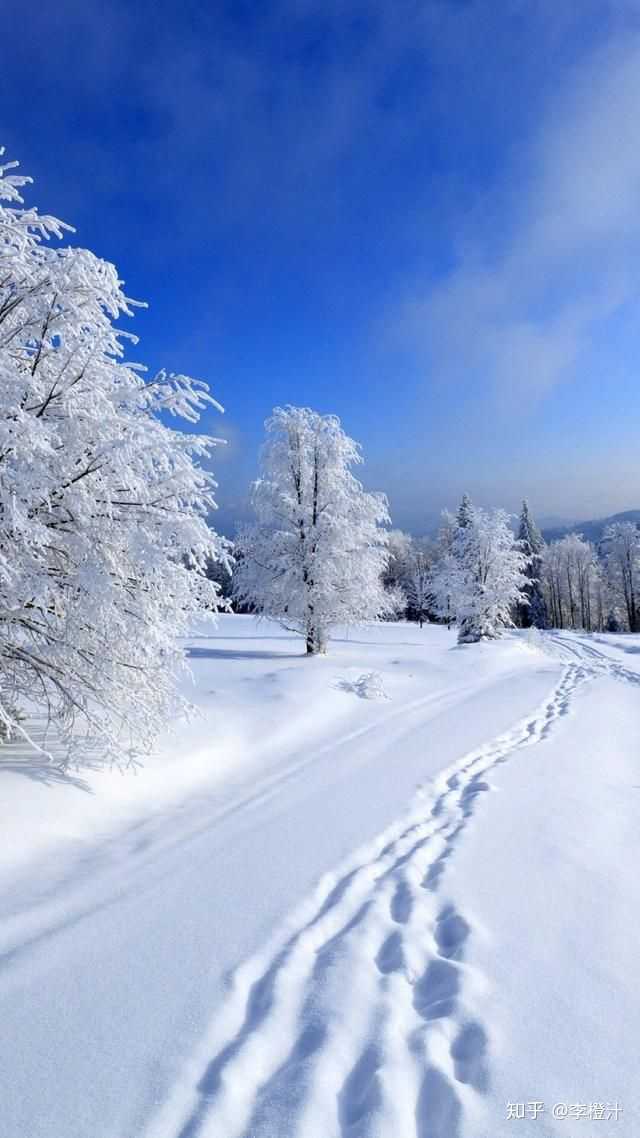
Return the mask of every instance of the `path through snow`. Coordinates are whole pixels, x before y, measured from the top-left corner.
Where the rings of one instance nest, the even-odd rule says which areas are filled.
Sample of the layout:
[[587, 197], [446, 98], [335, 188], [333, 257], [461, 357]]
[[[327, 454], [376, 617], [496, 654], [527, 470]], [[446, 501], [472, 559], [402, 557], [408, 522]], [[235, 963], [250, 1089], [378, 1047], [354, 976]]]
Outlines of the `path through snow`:
[[469, 925], [463, 914], [440, 900], [442, 874], [481, 795], [489, 789], [487, 774], [522, 748], [539, 744], [568, 712], [573, 694], [593, 673], [585, 665], [569, 664], [550, 699], [524, 723], [461, 759], [440, 776], [433, 791], [422, 794], [402, 827], [394, 826], [372, 848], [348, 865], [313, 913], [306, 912], [298, 928], [240, 970], [227, 1009], [217, 1012], [201, 1063], [194, 1103], [177, 1129], [173, 1104], [149, 1132], [154, 1138], [175, 1133], [181, 1138], [263, 1138], [280, 1135], [312, 1138], [412, 1135], [417, 1125], [419, 1138], [454, 1138], [462, 1105], [471, 1117], [488, 1081], [484, 1061], [486, 1027], [462, 1016], [465, 988], [483, 982], [464, 961]]
[[[640, 1031], [640, 1008], [629, 979], [628, 953], [640, 948], [621, 899], [635, 905], [633, 862], [640, 854], [638, 798], [630, 792], [638, 751], [638, 672], [631, 639], [545, 635], [546, 657], [506, 644], [456, 652], [440, 629], [411, 642], [411, 631], [395, 627], [379, 633], [387, 641], [345, 645], [339, 668], [298, 671], [287, 655], [251, 648], [199, 649], [203, 661], [237, 665], [228, 696], [274, 708], [270, 747], [226, 795], [205, 785], [177, 806], [128, 826], [112, 840], [86, 844], [53, 876], [39, 863], [0, 895], [1, 935], [0, 1011], [9, 1030], [0, 1046], [5, 1138], [262, 1138], [498, 1138], [515, 1132], [503, 1109], [510, 1092], [536, 1098], [542, 1084], [559, 1092], [544, 1064], [545, 1041], [528, 1054], [536, 1023], [557, 1030], [536, 1005], [536, 990], [548, 990], [552, 1005], [568, 990], [593, 1066], [611, 1074], [616, 1024], [585, 1025], [590, 991], [605, 1009], [611, 969], [625, 1002], [628, 1029]], [[613, 896], [606, 942], [582, 933], [575, 910], [588, 901]], [[598, 826], [573, 829], [557, 802], [570, 800], [579, 785], [581, 811], [604, 804]], [[282, 703], [293, 713], [305, 691], [311, 708], [326, 700], [302, 749], [300, 723], [279, 710]], [[574, 1136], [568, 1124], [523, 1120], [517, 1134]], [[366, 669], [378, 675], [388, 700], [353, 699]], [[555, 880], [567, 881], [566, 913], [547, 912], [543, 903]], [[520, 884], [527, 877], [534, 925], [519, 929]], [[626, 1116], [606, 1138], [635, 1138], [629, 1102]], [[583, 1054], [565, 1023], [564, 1053]], [[566, 983], [573, 960], [586, 984]], [[342, 850], [341, 869], [323, 872], [329, 868], [332, 851]], [[565, 1074], [579, 1083], [585, 1057]], [[569, 930], [570, 951], [563, 956], [559, 932]], [[556, 682], [533, 714], [522, 712]], [[537, 944], [541, 924], [553, 957]], [[421, 774], [409, 811], [401, 805]], [[536, 1021], [522, 1037], [520, 1018]]]

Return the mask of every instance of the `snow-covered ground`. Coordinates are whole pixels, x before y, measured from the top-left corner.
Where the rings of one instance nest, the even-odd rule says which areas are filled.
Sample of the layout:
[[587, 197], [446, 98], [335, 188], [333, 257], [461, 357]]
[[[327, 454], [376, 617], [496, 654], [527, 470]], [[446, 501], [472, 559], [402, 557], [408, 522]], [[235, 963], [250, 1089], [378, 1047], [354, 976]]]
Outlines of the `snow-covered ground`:
[[459, 649], [446, 629], [402, 624], [371, 626], [336, 637], [326, 658], [304, 659], [299, 641], [274, 626], [232, 616], [196, 630], [189, 642], [200, 718], [177, 728], [160, 755], [136, 776], [84, 771], [74, 778], [55, 778], [33, 757], [6, 749], [1, 765], [3, 845], [0, 872], [0, 1136], [7, 1138], [488, 1138], [503, 1135], [634, 1138], [640, 1133], [640, 1083], [633, 1045], [640, 1034], [638, 883], [640, 844], [640, 637], [547, 635], [537, 644], [523, 635]]

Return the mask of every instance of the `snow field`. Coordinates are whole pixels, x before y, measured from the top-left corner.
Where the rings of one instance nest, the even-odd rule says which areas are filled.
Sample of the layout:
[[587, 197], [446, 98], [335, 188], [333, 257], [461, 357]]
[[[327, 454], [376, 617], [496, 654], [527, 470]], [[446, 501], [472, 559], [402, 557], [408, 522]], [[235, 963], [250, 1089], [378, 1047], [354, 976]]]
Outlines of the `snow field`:
[[[517, 637], [461, 649], [444, 629], [382, 624], [337, 637], [327, 658], [303, 659], [298, 641], [250, 618], [227, 617], [214, 634], [198, 628], [189, 640], [200, 719], [177, 729], [156, 762], [135, 778], [82, 771], [87, 791], [63, 780], [49, 785], [13, 770], [4, 772], [6, 828], [15, 844], [0, 892], [1, 1132], [47, 1138], [373, 1138], [477, 1138], [545, 1132], [540, 1121], [505, 1122], [506, 1099], [619, 1095], [625, 1082], [628, 1114], [611, 1130], [615, 1138], [633, 1138], [633, 1049], [627, 1045], [640, 1028], [634, 981], [637, 838], [639, 638], [548, 635], [541, 651]], [[386, 699], [362, 697], [363, 678], [373, 673]], [[213, 724], [223, 706], [227, 753]], [[568, 1121], [550, 1132], [573, 1138]]]
[[[556, 721], [567, 712], [570, 697], [587, 676], [584, 670], [571, 664], [550, 700], [531, 719], [458, 762], [437, 780], [435, 794], [422, 793], [400, 833], [393, 827], [379, 852], [365, 851], [354, 865], [348, 865], [313, 916], [241, 974], [232, 1002], [236, 1015], [236, 1031], [222, 1042], [216, 1016], [210, 1057], [197, 1083], [198, 1096], [179, 1137], [282, 1133], [304, 1136], [411, 1133], [408, 1120], [428, 1116], [428, 1134], [450, 1136], [464, 1104], [468, 1118], [480, 1115], [478, 1096], [487, 1086], [483, 1064], [485, 1029], [461, 1011], [460, 992], [466, 986], [472, 996], [482, 982], [464, 963], [464, 944], [471, 927], [452, 905], [438, 905], [440, 879], [479, 796], [490, 787], [483, 776], [519, 749], [546, 739]], [[168, 1132], [164, 1118], [149, 1136]]]

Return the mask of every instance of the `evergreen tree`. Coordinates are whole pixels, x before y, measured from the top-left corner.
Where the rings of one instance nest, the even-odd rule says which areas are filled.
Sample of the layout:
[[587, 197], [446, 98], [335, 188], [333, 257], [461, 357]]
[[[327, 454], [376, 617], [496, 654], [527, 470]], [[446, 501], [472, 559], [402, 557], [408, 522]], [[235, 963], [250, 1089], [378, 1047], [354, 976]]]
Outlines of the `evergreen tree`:
[[433, 555], [426, 538], [413, 543], [408, 556], [403, 584], [407, 602], [407, 614], [410, 620], [418, 621], [420, 629], [429, 618], [431, 593], [431, 573], [433, 562]]
[[461, 528], [465, 528], [471, 524], [474, 514], [474, 506], [469, 496], [465, 491], [459, 506], [456, 517], [457, 525]]
[[525, 557], [515, 541], [504, 511], [475, 509], [468, 525], [458, 526], [451, 552], [443, 556], [434, 570], [431, 585], [433, 598], [440, 614], [454, 612], [458, 628], [458, 639], [461, 644], [499, 637], [502, 629], [513, 624], [511, 613], [515, 606], [525, 603]]
[[524, 499], [521, 513], [517, 538], [521, 550], [528, 560], [525, 572], [527, 579], [525, 591], [529, 603], [518, 606], [518, 622], [522, 628], [532, 627], [545, 628], [548, 622], [546, 605], [541, 585], [541, 559], [545, 544], [540, 531], [530, 513], [528, 503]]

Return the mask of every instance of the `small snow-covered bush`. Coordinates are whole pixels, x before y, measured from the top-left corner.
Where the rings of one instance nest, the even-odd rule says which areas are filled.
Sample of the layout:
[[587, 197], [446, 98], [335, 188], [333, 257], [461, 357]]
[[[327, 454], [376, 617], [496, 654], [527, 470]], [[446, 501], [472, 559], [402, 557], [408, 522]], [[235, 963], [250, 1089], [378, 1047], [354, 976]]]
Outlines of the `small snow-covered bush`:
[[385, 700], [389, 698], [384, 689], [383, 683], [383, 679], [380, 673], [376, 671], [372, 671], [363, 673], [354, 680], [349, 680], [345, 679], [341, 680], [337, 686], [344, 691], [351, 692], [364, 699], [375, 700]]
[[362, 674], [354, 683], [359, 695], [363, 698], [374, 700], [382, 700], [389, 699], [384, 689], [382, 676], [379, 672], [373, 671]]

